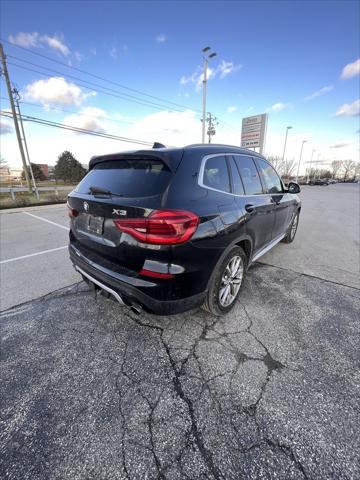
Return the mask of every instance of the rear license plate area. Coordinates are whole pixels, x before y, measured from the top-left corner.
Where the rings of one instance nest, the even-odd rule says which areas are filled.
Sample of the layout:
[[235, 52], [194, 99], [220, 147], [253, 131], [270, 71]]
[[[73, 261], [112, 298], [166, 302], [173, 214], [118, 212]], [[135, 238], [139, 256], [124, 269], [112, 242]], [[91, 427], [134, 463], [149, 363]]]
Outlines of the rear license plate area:
[[101, 235], [103, 234], [104, 218], [105, 217], [101, 217], [90, 215], [88, 218], [88, 222], [87, 227], [88, 231]]

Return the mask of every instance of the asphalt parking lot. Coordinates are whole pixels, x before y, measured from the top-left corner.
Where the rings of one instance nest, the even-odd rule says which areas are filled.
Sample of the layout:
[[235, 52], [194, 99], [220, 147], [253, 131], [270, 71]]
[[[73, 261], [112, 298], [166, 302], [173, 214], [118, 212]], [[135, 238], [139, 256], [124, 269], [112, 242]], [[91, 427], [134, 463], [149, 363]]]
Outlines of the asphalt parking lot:
[[[297, 238], [292, 245], [281, 244], [250, 269], [239, 301], [234, 311], [221, 319], [214, 318], [200, 310], [166, 318], [145, 314], [139, 316], [101, 297], [94, 299], [69, 264], [66, 251], [67, 223], [63, 207], [33, 211], [1, 214], [1, 262], [2, 310], [0, 318], [2, 387], [0, 441], [0, 477], [10, 479], [240, 479], [302, 479], [358, 479], [360, 475], [360, 406], [359, 185], [335, 185], [327, 187], [305, 187], [302, 194], [303, 208]], [[56, 248], [61, 249], [17, 260], [12, 259]], [[40, 217], [66, 228], [54, 225], [36, 217]]]

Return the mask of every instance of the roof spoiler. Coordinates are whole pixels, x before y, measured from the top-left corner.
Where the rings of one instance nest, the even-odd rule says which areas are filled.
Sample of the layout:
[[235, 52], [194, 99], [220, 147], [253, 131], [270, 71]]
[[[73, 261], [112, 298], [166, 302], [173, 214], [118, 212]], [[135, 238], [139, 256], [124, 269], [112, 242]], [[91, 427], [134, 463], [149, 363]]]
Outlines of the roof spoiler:
[[166, 148], [166, 146], [161, 143], [157, 142], [154, 142], [152, 149], [153, 147], [153, 149]]

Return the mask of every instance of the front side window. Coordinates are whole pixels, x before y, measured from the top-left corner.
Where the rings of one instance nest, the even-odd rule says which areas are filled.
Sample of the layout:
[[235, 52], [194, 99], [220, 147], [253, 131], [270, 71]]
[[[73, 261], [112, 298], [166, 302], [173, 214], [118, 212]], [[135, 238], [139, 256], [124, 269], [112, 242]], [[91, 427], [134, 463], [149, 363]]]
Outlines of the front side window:
[[283, 193], [282, 185], [281, 181], [279, 177], [273, 168], [270, 164], [260, 159], [257, 159], [257, 162], [264, 180], [267, 192], [270, 194], [274, 194]]
[[206, 160], [203, 177], [203, 185], [209, 187], [213, 189], [222, 191], [230, 193], [230, 181], [228, 169], [226, 160], [225, 156], [215, 156], [217, 157], [212, 157]]
[[248, 156], [244, 155], [235, 155], [234, 158], [240, 174], [244, 187], [246, 195], [255, 195], [263, 193], [262, 188], [261, 182], [258, 171], [254, 162], [252, 158]]

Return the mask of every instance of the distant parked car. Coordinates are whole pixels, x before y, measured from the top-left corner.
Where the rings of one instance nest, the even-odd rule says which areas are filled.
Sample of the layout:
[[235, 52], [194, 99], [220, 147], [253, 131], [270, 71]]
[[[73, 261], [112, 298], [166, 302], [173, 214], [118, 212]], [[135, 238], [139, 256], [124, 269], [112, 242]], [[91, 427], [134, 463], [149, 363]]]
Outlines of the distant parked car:
[[294, 240], [298, 224], [301, 204], [297, 194], [301, 191], [299, 185], [291, 181], [286, 188], [277, 173], [264, 157], [252, 151], [225, 145], [193, 145], [182, 148], [163, 148], [155, 144], [153, 150], [144, 150], [93, 157], [90, 162], [89, 171], [68, 198], [69, 215], [71, 219], [70, 234], [70, 257], [76, 269], [93, 288], [100, 289], [140, 313], [142, 307], [158, 314], [175, 314], [203, 304], [204, 309], [216, 315], [227, 313], [236, 303], [247, 267], [281, 241], [289, 243]]
[[316, 185], [327, 186], [329, 185], [329, 181], [326, 179], [317, 179], [315, 180], [311, 180], [309, 183], [309, 185]]

